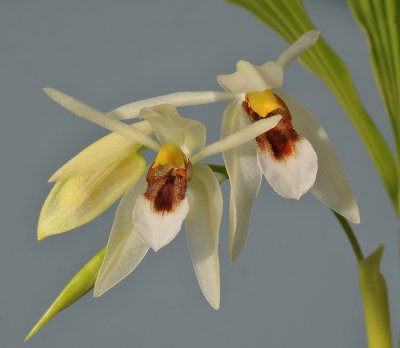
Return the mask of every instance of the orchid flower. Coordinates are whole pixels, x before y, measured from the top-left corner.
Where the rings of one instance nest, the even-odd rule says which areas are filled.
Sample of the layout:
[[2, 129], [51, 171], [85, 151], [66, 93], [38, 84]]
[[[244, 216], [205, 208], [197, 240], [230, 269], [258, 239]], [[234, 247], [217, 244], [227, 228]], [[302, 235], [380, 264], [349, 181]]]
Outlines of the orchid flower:
[[309, 190], [323, 203], [355, 224], [360, 221], [358, 208], [347, 180], [344, 169], [326, 133], [314, 116], [298, 102], [280, 90], [283, 80], [283, 71], [293, 61], [316, 42], [320, 33], [313, 30], [306, 33], [281, 54], [276, 61], [269, 61], [259, 67], [241, 59], [237, 64], [235, 73], [227, 75], [219, 75], [216, 80], [225, 90], [240, 96], [232, 101], [225, 109], [221, 129], [221, 136], [226, 137], [251, 123], [255, 123], [279, 113], [282, 118], [276, 127], [255, 138], [256, 142], [250, 142], [224, 152], [223, 156], [231, 184], [230, 207], [230, 257], [233, 262], [238, 256], [246, 241], [251, 215], [252, 205], [259, 190], [262, 174], [276, 193], [283, 197], [298, 199]]
[[151, 127], [158, 141], [156, 141], [138, 129], [110, 118], [60, 92], [47, 89], [46, 93], [54, 100], [80, 116], [131, 139], [152, 149], [157, 152], [155, 160], [147, 169], [147, 174], [142, 176], [124, 195], [119, 205], [106, 249], [104, 260], [95, 283], [94, 296], [100, 296], [123, 279], [137, 267], [150, 248], [156, 251], [171, 242], [178, 235], [184, 220], [186, 225], [187, 241], [194, 269], [201, 289], [205, 297], [213, 308], [218, 309], [220, 298], [220, 278], [218, 249], [219, 229], [222, 213], [222, 196], [218, 180], [209, 166], [198, 162], [204, 158], [222, 152], [250, 141], [255, 137], [274, 127], [280, 121], [280, 114], [250, 125], [212, 144], [205, 146], [206, 136], [205, 126], [199, 122], [182, 117], [172, 105], [166, 104], [140, 110], [140, 115]]
[[[146, 168], [146, 164], [142, 156], [137, 153], [142, 144], [150, 148], [156, 149], [158, 145], [151, 141], [147, 144], [148, 138], [142, 139], [140, 134], [149, 135], [153, 132], [147, 120], [128, 125], [113, 122], [115, 132], [100, 139], [83, 150], [62, 166], [50, 177], [49, 182], [54, 182], [55, 184], [47, 197], [40, 213], [37, 232], [38, 239], [42, 240], [48, 236], [67, 232], [92, 220], [102, 213], [116, 201], [133, 185], [137, 182]], [[198, 92], [179, 92], [138, 101], [117, 108], [104, 115], [117, 119], [126, 118], [127, 113], [131, 119], [137, 117], [142, 108], [168, 103], [177, 106], [183, 106], [196, 105], [232, 99], [236, 96], [231, 93], [207, 91]], [[70, 96], [51, 88], [43, 89], [49, 97], [55, 100], [73, 113], [80, 115], [101, 114], [100, 112]], [[96, 119], [102, 121], [105, 117]], [[135, 132], [136, 128], [140, 133]]]

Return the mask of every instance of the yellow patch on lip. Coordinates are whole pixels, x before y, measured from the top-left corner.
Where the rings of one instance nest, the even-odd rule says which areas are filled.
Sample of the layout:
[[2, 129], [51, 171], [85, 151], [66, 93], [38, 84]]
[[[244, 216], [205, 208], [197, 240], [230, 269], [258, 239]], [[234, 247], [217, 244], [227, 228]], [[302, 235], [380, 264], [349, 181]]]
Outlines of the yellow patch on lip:
[[260, 117], [266, 117], [267, 114], [279, 108], [281, 108], [281, 104], [280, 104], [278, 99], [271, 90], [265, 90], [263, 91], [256, 91], [248, 92], [246, 96], [251, 109], [255, 111]]
[[179, 147], [173, 143], [166, 143], [160, 150], [151, 168], [155, 168], [160, 165], [165, 166], [171, 168], [176, 168], [185, 167], [187, 160], [185, 155]]

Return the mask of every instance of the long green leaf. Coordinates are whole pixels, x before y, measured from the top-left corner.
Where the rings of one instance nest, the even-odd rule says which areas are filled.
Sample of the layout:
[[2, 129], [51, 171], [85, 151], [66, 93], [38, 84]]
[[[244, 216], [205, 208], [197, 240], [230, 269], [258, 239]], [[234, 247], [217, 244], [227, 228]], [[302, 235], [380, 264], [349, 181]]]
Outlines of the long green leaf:
[[[398, 177], [400, 177], [400, 21], [399, 23], [400, 0], [348, 0], [348, 4], [354, 16], [365, 33], [368, 40], [369, 46], [370, 57], [378, 87], [387, 110], [393, 131], [398, 160]], [[398, 199], [398, 212], [400, 216], [400, 196]], [[399, 188], [399, 197], [400, 195], [400, 186]]]
[[95, 286], [94, 284], [101, 265], [105, 254], [106, 247], [104, 247], [87, 263], [79, 271], [70, 281], [54, 301], [35, 325], [28, 334], [25, 339], [25, 342], [32, 338], [42, 328], [59, 312], [70, 306], [78, 300]]
[[400, 149], [400, 119], [399, 115], [400, 105], [400, 49], [399, 24], [396, 18], [396, 5], [400, 4], [398, 0], [348, 0], [349, 7], [366, 35], [369, 43], [369, 49], [372, 63], [376, 79], [383, 99], [388, 111], [393, 127], [397, 148]]
[[[315, 45], [302, 55], [300, 59], [303, 64], [325, 82], [334, 94], [346, 112], [361, 138], [374, 163], [394, 206], [397, 207], [397, 186], [398, 178], [395, 158], [386, 141], [366, 111], [359, 97], [347, 68], [342, 59], [336, 54], [322, 36]], [[290, 43], [294, 42], [303, 33], [315, 27], [308, 16], [300, 0], [226, 0], [229, 2], [243, 7], [251, 12], [263, 22], [274, 30]]]

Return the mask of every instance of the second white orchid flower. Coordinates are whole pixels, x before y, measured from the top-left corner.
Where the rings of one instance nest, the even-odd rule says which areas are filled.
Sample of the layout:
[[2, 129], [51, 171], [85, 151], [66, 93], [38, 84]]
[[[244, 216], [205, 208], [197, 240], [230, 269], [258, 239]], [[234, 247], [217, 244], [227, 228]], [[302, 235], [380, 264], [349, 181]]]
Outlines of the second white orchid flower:
[[298, 199], [309, 190], [323, 203], [349, 220], [356, 223], [360, 221], [358, 208], [347, 180], [344, 169], [326, 133], [314, 116], [292, 97], [277, 89], [282, 85], [284, 68], [315, 43], [319, 35], [317, 31], [313, 30], [306, 33], [280, 55], [276, 61], [269, 61], [259, 67], [241, 59], [237, 64], [236, 71], [232, 74], [218, 76], [217, 80], [225, 90], [240, 96], [231, 102], [225, 110], [221, 128], [221, 136], [224, 137], [248, 125], [278, 114], [283, 117], [276, 127], [257, 137], [255, 142], [250, 142], [224, 152], [224, 159], [231, 185], [230, 210], [230, 257], [233, 262], [237, 258], [245, 243], [250, 222], [252, 206], [259, 189], [263, 174], [275, 192], [283, 197]]

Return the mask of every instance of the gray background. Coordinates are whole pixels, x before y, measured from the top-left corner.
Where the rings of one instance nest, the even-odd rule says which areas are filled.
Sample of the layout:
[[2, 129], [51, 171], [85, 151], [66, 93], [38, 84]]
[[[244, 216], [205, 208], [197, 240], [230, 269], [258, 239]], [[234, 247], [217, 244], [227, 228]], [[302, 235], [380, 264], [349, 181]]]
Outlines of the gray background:
[[[245, 11], [216, 0], [131, 1], [77, 0], [39, 0], [33, 1], [1, 0], [0, 23], [0, 62], [1, 168], [0, 317], [0, 347], [21, 347], [26, 333], [70, 278], [106, 242], [116, 206], [91, 223], [71, 232], [37, 243], [36, 238], [37, 216], [50, 187], [45, 180], [64, 162], [106, 131], [74, 117], [49, 100], [40, 89], [49, 85], [71, 94], [101, 110], [107, 111], [123, 103], [182, 90], [217, 90], [216, 74], [232, 72], [236, 61], [243, 58], [258, 64], [275, 57], [286, 45], [278, 36]], [[309, 194], [297, 202], [279, 198], [264, 182], [254, 212], [254, 220], [247, 245], [237, 264], [231, 266], [227, 260], [227, 218], [225, 214], [221, 228], [222, 290], [221, 310], [214, 312], [202, 297], [193, 272], [183, 233], [169, 246], [156, 253], [149, 253], [134, 274], [100, 299], [94, 299], [89, 295], [54, 319], [26, 346], [35, 347], [305, 347], [365, 347], [366, 343], [355, 261], [346, 238], [330, 212]], [[365, 253], [369, 253], [380, 243], [386, 244], [382, 270], [389, 281], [393, 335], [399, 337], [399, 268], [395, 217], [379, 179], [363, 146], [341, 108], [322, 83], [296, 62], [287, 71], [283, 88], [310, 108], [323, 124], [342, 158], [360, 207], [363, 224], [355, 227]], [[367, 108], [386, 136], [390, 137], [383, 106], [375, 89], [364, 38], [351, 16], [344, 0], [305, 0], [305, 4], [317, 26], [348, 64]], [[200, 119], [209, 127], [208, 141], [217, 140], [223, 104], [181, 110], [185, 115]], [[225, 198], [230, 186], [223, 184]]]

